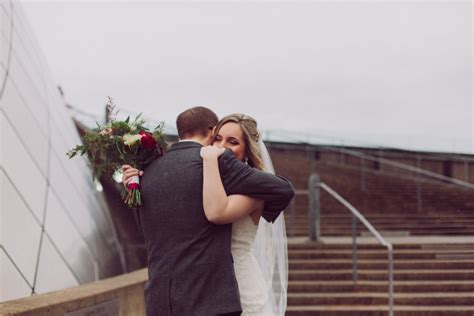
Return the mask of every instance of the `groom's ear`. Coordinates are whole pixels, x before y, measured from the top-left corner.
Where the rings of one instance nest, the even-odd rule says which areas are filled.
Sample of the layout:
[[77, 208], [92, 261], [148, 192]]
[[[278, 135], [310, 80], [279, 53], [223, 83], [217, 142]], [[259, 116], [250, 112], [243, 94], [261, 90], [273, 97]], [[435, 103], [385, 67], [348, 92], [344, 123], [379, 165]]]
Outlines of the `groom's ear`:
[[211, 141], [214, 137], [214, 133], [216, 129], [215, 125], [214, 127], [209, 127], [209, 128], [206, 138], [209, 138]]

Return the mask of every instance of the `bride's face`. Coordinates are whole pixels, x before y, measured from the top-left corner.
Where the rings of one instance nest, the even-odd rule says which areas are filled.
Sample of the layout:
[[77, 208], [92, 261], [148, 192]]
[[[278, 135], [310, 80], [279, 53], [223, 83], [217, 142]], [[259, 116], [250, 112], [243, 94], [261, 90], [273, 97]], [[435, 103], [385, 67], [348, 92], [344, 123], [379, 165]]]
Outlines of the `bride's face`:
[[239, 160], [244, 161], [245, 157], [245, 143], [242, 130], [239, 124], [232, 122], [228, 122], [222, 126], [215, 138], [215, 140], [212, 145], [222, 148], [223, 147], [232, 150], [235, 155]]

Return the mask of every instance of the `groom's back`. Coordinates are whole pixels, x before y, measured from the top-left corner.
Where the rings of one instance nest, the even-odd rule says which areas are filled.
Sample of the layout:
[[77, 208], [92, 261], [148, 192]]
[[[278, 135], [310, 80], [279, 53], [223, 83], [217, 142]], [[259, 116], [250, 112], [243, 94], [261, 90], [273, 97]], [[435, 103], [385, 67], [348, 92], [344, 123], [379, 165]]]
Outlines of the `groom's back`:
[[145, 297], [147, 305], [147, 315], [212, 315], [240, 311], [238, 289], [234, 274], [230, 247], [231, 225], [214, 225], [207, 220], [203, 211], [202, 200], [203, 167], [200, 155], [200, 145], [193, 142], [181, 142], [174, 145], [167, 154], [150, 165], [142, 178], [142, 196], [143, 204], [139, 212], [145, 238], [148, 258], [149, 280], [145, 288]]

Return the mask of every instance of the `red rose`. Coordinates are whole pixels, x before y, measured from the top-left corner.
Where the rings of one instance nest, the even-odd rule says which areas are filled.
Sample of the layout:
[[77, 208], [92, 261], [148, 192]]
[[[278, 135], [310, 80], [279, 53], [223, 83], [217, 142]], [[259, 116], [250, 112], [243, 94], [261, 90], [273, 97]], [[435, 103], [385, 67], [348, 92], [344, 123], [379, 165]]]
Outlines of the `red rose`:
[[155, 148], [157, 143], [155, 139], [153, 137], [151, 133], [143, 131], [140, 131], [139, 134], [142, 135], [141, 139], [141, 143], [144, 148]]

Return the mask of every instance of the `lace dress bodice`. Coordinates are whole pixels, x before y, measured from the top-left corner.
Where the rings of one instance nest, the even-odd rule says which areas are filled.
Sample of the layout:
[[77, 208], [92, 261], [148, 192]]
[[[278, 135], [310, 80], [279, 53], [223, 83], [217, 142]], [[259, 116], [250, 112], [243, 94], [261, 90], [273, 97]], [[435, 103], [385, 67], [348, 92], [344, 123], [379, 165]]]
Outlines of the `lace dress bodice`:
[[253, 253], [253, 247], [258, 227], [249, 215], [234, 223], [232, 227], [232, 240], [231, 249], [234, 262], [234, 267], [239, 288], [242, 311], [242, 315], [249, 315], [270, 316], [274, 314], [269, 311], [267, 301], [267, 288], [259, 265]]

